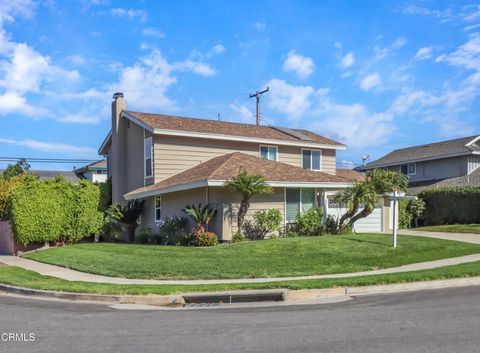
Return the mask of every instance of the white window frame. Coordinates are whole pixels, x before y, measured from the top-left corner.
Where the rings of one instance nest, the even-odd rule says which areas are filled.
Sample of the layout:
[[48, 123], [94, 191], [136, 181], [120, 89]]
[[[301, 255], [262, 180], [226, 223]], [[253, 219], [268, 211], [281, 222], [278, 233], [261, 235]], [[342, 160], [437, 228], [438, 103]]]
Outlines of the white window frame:
[[[144, 139], [144, 177], [145, 179], [153, 177], [153, 141], [152, 137], [149, 137]], [[147, 175], [147, 157], [145, 153], [147, 145], [147, 141], [150, 141], [150, 162], [151, 166], [150, 171], [151, 169], [151, 174], [149, 175]]]
[[[278, 161], [279, 156], [278, 155], [278, 146], [274, 145], [266, 145], [263, 144], [259, 145], [259, 157], [262, 158], [261, 152], [261, 148], [263, 147], [267, 147], [268, 151], [267, 152], [267, 156], [268, 154], [267, 160], [276, 161]], [[276, 151], [275, 156], [275, 160], [273, 160], [269, 158], [270, 154], [270, 148], [274, 148]]]
[[[416, 163], [410, 163], [408, 164], [407, 165], [407, 175], [412, 176], [412, 175], [416, 175]], [[412, 172], [410, 172], [410, 166], [413, 166], [414, 167], [414, 171]]]
[[308, 169], [303, 167], [303, 155], [304, 151], [318, 151], [319, 153], [320, 169], [313, 169], [312, 166], [313, 162], [312, 164], [313, 158], [312, 159], [312, 154], [311, 152], [310, 159], [310, 168], [307, 170], [320, 171], [322, 170], [323, 162], [322, 150], [318, 149], [302, 148], [301, 151], [301, 164], [302, 168], [306, 169]]
[[287, 189], [299, 189], [299, 205], [298, 203], [299, 209], [299, 213], [303, 214], [302, 207], [303, 202], [302, 197], [302, 189], [312, 189], [314, 190], [314, 194], [315, 200], [314, 198], [315, 204], [314, 208], [320, 208], [321, 206], [318, 202], [319, 189], [315, 188], [284, 188], [284, 223], [285, 227], [288, 223], [294, 223], [292, 222], [288, 222], [287, 219]]
[[[154, 219], [156, 223], [161, 222], [162, 218], [162, 203], [161, 196], [154, 196]], [[157, 210], [160, 210], [160, 219], [157, 219]], [[158, 207], [157, 202], [157, 197], [160, 201], [160, 205]]]

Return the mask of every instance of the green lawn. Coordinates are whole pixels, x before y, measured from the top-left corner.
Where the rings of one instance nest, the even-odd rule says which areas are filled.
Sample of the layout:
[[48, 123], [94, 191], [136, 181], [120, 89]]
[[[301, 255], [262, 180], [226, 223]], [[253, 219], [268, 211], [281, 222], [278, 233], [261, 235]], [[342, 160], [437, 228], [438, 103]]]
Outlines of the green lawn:
[[206, 248], [112, 244], [81, 244], [62, 247], [25, 254], [26, 258], [63, 266], [85, 272], [117, 277], [161, 279], [196, 279], [277, 277], [354, 272], [393, 267], [406, 264], [458, 256], [480, 252], [480, 245], [476, 245], [445, 240], [417, 237], [399, 236], [398, 247], [395, 251], [390, 245], [391, 236], [379, 234], [363, 234], [359, 235], [288, 238], [239, 243]]
[[0, 267], [0, 283], [28, 288], [80, 293], [113, 294], [145, 295], [150, 294], [166, 295], [171, 294], [178, 294], [184, 292], [213, 291], [249, 289], [272, 289], [276, 288], [295, 289], [306, 289], [361, 286], [400, 283], [429, 280], [456, 278], [465, 277], [480, 276], [480, 262], [444, 267], [435, 269], [383, 275], [376, 275], [335, 279], [298, 280], [269, 283], [231, 284], [199, 285], [123, 285], [69, 281], [57, 278], [41, 275], [35, 272], [16, 267]]
[[430, 226], [415, 228], [415, 230], [424, 231], [440, 232], [459, 233], [473, 233], [480, 234], [480, 224], [454, 224], [452, 225], [446, 225]]

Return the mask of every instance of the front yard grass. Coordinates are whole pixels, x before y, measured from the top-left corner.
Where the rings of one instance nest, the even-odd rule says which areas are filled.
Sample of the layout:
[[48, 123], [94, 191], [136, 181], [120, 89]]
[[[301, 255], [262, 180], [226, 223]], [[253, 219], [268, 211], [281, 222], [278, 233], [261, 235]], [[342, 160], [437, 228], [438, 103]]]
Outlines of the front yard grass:
[[393, 267], [413, 263], [466, 255], [480, 252], [480, 245], [430, 238], [399, 236], [397, 249], [391, 249], [391, 236], [380, 234], [360, 234], [356, 235], [286, 238], [238, 243], [205, 248], [114, 244], [80, 244], [45, 250], [23, 255], [27, 258], [70, 268], [80, 271], [108, 276], [144, 279], [218, 279], [299, 276], [322, 274], [345, 273]]
[[480, 234], [480, 224], [454, 224], [452, 225], [448, 225], [428, 226], [416, 228], [415, 229], [415, 230], [424, 231], [439, 232], [458, 233], [471, 233]]
[[198, 285], [125, 285], [69, 281], [53, 277], [41, 275], [35, 272], [16, 267], [0, 267], [0, 283], [22, 287], [36, 289], [77, 293], [146, 295], [151, 294], [164, 295], [177, 294], [185, 292], [217, 291], [251, 289], [273, 289], [278, 288], [293, 289], [307, 289], [379, 285], [420, 281], [480, 276], [480, 262], [474, 262], [465, 264], [443, 267], [435, 269], [391, 274], [332, 279], [297, 280], [268, 283], [228, 284]]

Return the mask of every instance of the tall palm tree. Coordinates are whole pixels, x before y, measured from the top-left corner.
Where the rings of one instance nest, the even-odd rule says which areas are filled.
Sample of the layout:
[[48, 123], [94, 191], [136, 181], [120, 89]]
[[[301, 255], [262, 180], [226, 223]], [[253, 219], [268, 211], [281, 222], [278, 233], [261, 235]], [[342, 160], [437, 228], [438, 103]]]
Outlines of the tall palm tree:
[[269, 185], [267, 183], [266, 179], [262, 175], [252, 174], [245, 170], [242, 170], [234, 179], [225, 181], [223, 186], [233, 192], [239, 193], [242, 197], [240, 207], [237, 216], [238, 231], [242, 231], [245, 216], [250, 206], [250, 200], [253, 195], [258, 194], [269, 194], [273, 193], [273, 188]]
[[[352, 227], [355, 222], [359, 219], [368, 216], [373, 210], [377, 201], [378, 196], [373, 187], [368, 183], [355, 183], [353, 186], [338, 193], [335, 198], [337, 203], [346, 206], [347, 212], [340, 218], [338, 223], [340, 230], [342, 230], [347, 227]], [[363, 209], [359, 212], [360, 206], [363, 205]]]

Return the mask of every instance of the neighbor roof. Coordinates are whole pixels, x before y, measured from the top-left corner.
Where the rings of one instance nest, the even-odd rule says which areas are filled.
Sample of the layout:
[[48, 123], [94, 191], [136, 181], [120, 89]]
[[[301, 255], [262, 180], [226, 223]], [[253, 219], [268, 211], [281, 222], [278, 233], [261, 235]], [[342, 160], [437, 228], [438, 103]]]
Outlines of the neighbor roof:
[[[222, 121], [212, 120], [147, 113], [127, 111], [125, 113], [136, 118], [153, 129], [181, 131], [186, 132], [216, 134], [232, 136], [278, 140], [297, 142], [301, 141], [341, 147], [345, 147], [345, 145], [336, 141], [306, 130], [278, 128], [270, 126], [257, 125]], [[300, 138], [300, 136], [308, 138], [310, 141]], [[292, 132], [290, 135], [289, 130]]]
[[34, 170], [36, 171], [31, 171], [40, 179], [47, 179], [59, 177], [65, 178], [63, 179], [68, 182], [75, 183], [80, 182], [80, 180], [75, 173], [68, 171], [58, 171], [38, 170]]
[[356, 168], [360, 170], [365, 170], [384, 166], [393, 165], [424, 160], [444, 158], [464, 154], [468, 154], [479, 150], [479, 146], [475, 144], [469, 145], [474, 140], [480, 136], [476, 135], [457, 139], [433, 143], [417, 146], [400, 149], [395, 150], [375, 161], [368, 163], [364, 166]]
[[89, 170], [107, 170], [107, 161], [105, 160], [101, 160], [94, 162], [82, 167], [74, 169], [74, 173], [76, 173], [76, 174], [85, 172]]
[[366, 178], [365, 175], [357, 171], [350, 169], [341, 169], [337, 168], [336, 171], [336, 175], [338, 176], [352, 180], [359, 181], [365, 181]]
[[213, 158], [207, 161], [155, 184], [144, 187], [132, 191], [124, 195], [126, 199], [145, 197], [163, 193], [189, 189], [209, 185], [217, 185], [213, 182], [222, 182], [236, 177], [241, 170], [246, 170], [251, 173], [263, 175], [272, 186], [277, 186], [283, 183], [291, 184], [300, 183], [315, 184], [313, 183], [322, 184], [331, 183], [332, 185], [339, 184], [343, 186], [352, 182], [352, 180], [347, 178], [316, 171], [309, 170], [283, 163], [268, 160], [238, 152], [232, 153]]

